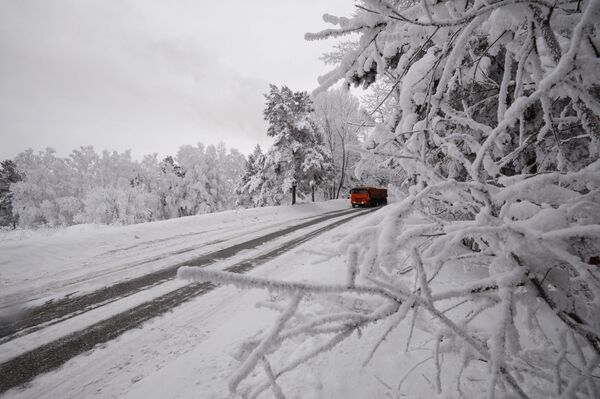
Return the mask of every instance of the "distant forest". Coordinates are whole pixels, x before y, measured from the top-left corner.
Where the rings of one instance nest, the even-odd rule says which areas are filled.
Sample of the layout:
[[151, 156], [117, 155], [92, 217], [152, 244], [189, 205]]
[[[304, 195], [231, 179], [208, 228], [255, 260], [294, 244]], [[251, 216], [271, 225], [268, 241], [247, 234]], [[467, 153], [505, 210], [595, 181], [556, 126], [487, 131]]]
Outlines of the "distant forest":
[[[8, 227], [54, 227], [85, 223], [114, 224], [132, 224], [221, 211], [238, 207], [254, 207], [290, 203], [292, 188], [300, 200], [335, 199], [346, 193], [352, 185], [358, 183], [354, 170], [360, 159], [358, 151], [366, 124], [364, 118], [366, 114], [361, 108], [358, 100], [345, 90], [333, 90], [313, 98], [306, 92], [295, 92], [285, 86], [279, 87], [272, 85], [265, 97], [264, 119], [269, 123], [267, 135], [273, 138], [273, 146], [264, 152], [258, 145], [247, 158], [235, 149], [227, 149], [224, 144], [212, 145], [181, 146], [176, 155], [158, 159], [156, 154], [146, 156], [140, 161], [132, 159], [130, 152], [103, 151], [99, 153], [91, 146], [79, 147], [63, 159], [51, 148], [38, 152], [29, 149], [0, 164], [0, 225]], [[366, 180], [370, 173], [363, 173]]]

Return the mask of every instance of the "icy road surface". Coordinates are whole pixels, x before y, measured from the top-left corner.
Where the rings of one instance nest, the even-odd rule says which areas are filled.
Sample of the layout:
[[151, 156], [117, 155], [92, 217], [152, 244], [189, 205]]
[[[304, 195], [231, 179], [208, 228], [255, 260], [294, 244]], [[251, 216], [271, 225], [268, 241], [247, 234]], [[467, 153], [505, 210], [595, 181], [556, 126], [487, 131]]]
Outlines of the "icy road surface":
[[[209, 333], [218, 326], [205, 327], [206, 317], [196, 317], [220, 311], [238, 307], [248, 308], [236, 317], [257, 313], [246, 295], [230, 288], [217, 288], [212, 283], [192, 284], [174, 279], [175, 270], [182, 265], [194, 265], [241, 273], [273, 269], [291, 275], [311, 256], [306, 250], [318, 246], [316, 238], [370, 211], [348, 209], [347, 201], [332, 201], [326, 203], [236, 211], [123, 227], [78, 226], [60, 231], [30, 233], [31, 237], [6, 236], [0, 244], [0, 268], [3, 287], [0, 296], [2, 323], [0, 343], [0, 389], [8, 397], [86, 397], [98, 392], [101, 397], [112, 397], [127, 393], [145, 374], [137, 374], [121, 380], [130, 371], [157, 370], [195, 348], [197, 338], [220, 339]], [[241, 330], [261, 326], [261, 316], [244, 321], [230, 333], [237, 339], [247, 338]], [[126, 344], [127, 349], [109, 349], [133, 336], [138, 337]], [[301, 257], [282, 262], [291, 253], [304, 253]], [[165, 356], [145, 355], [161, 353], [165, 344], [169, 349]], [[78, 366], [82, 359], [95, 359], [84, 367]], [[226, 387], [225, 376], [212, 375]], [[162, 325], [156, 340], [152, 341], [157, 325]], [[158, 352], [148, 351], [148, 343]], [[178, 322], [167, 321], [174, 316]]]

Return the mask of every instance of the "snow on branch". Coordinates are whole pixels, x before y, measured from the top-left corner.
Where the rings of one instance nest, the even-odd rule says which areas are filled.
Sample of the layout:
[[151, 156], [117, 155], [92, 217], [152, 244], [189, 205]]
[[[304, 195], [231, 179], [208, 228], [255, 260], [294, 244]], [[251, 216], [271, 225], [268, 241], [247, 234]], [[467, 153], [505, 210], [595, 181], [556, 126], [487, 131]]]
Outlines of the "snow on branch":
[[[362, 143], [353, 143], [360, 160], [358, 174], [367, 171], [399, 196], [398, 200], [366, 219], [364, 227], [346, 232], [337, 245], [338, 257], [328, 257], [324, 262], [346, 261], [336, 284], [284, 281], [184, 267], [178, 271], [179, 278], [270, 290], [306, 299], [300, 303], [274, 307], [282, 314], [261, 340], [252, 340], [252, 349], [268, 341], [235, 378], [236, 385], [251, 380], [247, 371], [262, 365], [263, 380], [250, 382], [252, 398], [270, 388], [276, 396], [287, 390], [281, 375], [297, 371], [298, 366], [331, 350], [349, 339], [359, 355], [358, 364], [384, 383], [370, 388], [370, 397], [432, 396], [545, 398], [550, 397], [597, 397], [600, 344], [600, 124], [600, 69], [597, 62], [600, 0], [555, 3], [542, 0], [458, 1], [403, 1], [366, 0], [356, 7], [355, 15], [349, 18], [325, 17], [339, 29], [324, 31], [308, 38], [334, 37], [354, 31], [360, 38], [339, 55], [336, 69], [319, 81], [323, 91], [342, 78], [347, 85], [370, 87], [376, 96], [367, 109], [368, 125], [376, 124]], [[411, 377], [417, 369], [430, 384], [415, 384]], [[302, 347], [290, 361], [289, 346]], [[355, 345], [362, 338], [366, 345]]]
[[210, 281], [214, 283], [231, 284], [241, 288], [262, 288], [275, 291], [286, 292], [298, 292], [321, 294], [331, 294], [347, 292], [352, 292], [358, 294], [375, 295], [389, 299], [398, 302], [402, 302], [402, 298], [395, 293], [391, 293], [384, 289], [362, 285], [350, 287], [349, 286], [328, 284], [316, 284], [300, 282], [286, 281], [278, 281], [266, 278], [255, 277], [228, 272], [212, 271], [198, 267], [190, 266], [184, 266], [178, 269], [177, 278], [190, 281], [203, 282]]
[[[270, 349], [288, 320], [293, 316], [299, 305], [302, 298], [302, 294], [295, 294], [287, 308], [279, 317], [275, 322], [271, 329], [262, 340], [250, 354], [229, 381], [229, 388], [231, 392], [235, 392], [239, 384], [254, 368], [260, 360], [264, 359], [266, 352]], [[276, 385], [270, 366], [265, 360], [267, 374], [271, 384], [277, 393], [281, 392], [280, 388]]]

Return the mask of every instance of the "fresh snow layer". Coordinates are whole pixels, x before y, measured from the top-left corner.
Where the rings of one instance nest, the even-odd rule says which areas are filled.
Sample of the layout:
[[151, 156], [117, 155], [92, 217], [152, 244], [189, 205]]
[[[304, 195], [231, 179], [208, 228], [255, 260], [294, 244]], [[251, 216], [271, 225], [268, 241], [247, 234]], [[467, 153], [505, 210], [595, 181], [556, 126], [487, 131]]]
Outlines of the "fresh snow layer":
[[[108, 319], [113, 316], [182, 287], [187, 284], [185, 281], [174, 279], [110, 302], [99, 307], [74, 316], [70, 314], [64, 317], [64, 320], [57, 323], [53, 321], [47, 326], [39, 330], [17, 337], [4, 344], [0, 344], [0, 362], [7, 361], [32, 349], [53, 341], [73, 331], [78, 331], [88, 327], [100, 321]], [[309, 233], [337, 220], [349, 217], [348, 214], [343, 216], [315, 224], [274, 239], [263, 244], [258, 247], [244, 250], [235, 255], [206, 266], [207, 269], [220, 270], [230, 267], [242, 261], [255, 258], [279, 247], [288, 241], [300, 238]], [[250, 234], [250, 238], [255, 237], [260, 231], [260, 235], [269, 230], [266, 225], [264, 229], [256, 229]], [[235, 239], [222, 244], [231, 245]], [[248, 239], [248, 235], [243, 237], [244, 241]]]
[[298, 219], [313, 217], [326, 212], [349, 208], [348, 199], [324, 202], [300, 204], [293, 206], [269, 207], [231, 211], [125, 226], [79, 225], [61, 229], [37, 231], [16, 231], [3, 234], [0, 238], [0, 312], [5, 314], [17, 311], [26, 305], [39, 304], [54, 298], [86, 292], [123, 280], [151, 272], [227, 246], [269, 233], [297, 223]]
[[[2, 397], [13, 398], [79, 398], [88, 397], [111, 398], [115, 397], [136, 398], [224, 398], [229, 396], [227, 381], [239, 365], [234, 355], [237, 348], [243, 341], [268, 328], [279, 314], [269, 308], [253, 306], [256, 302], [267, 301], [283, 304], [288, 300], [262, 290], [241, 290], [226, 285], [179, 306], [173, 311], [151, 320], [113, 340], [71, 360], [57, 370], [39, 376], [25, 387], [8, 391]], [[385, 370], [407, 370], [426, 357], [418, 351], [407, 356], [413, 361], [402, 365], [377, 363], [375, 369], [382, 373], [359, 370], [359, 366], [367, 355], [374, 337], [367, 336], [359, 339], [354, 335], [325, 356], [315, 359], [282, 379], [282, 386], [288, 398], [350, 398], [385, 397], [386, 387], [377, 380], [398, 376], [386, 376]], [[250, 272], [253, 275], [285, 280], [339, 283], [346, 279], [344, 260], [333, 252], [341, 237], [361, 225], [366, 224], [383, 209], [373, 214], [355, 219], [308, 242]], [[273, 367], [278, 367], [305, 344], [298, 343], [298, 347], [285, 348], [271, 359]], [[148, 239], [159, 232], [151, 232], [157, 224], [153, 223], [123, 234], [144, 234]], [[279, 218], [290, 217], [297, 210], [281, 209]], [[346, 201], [328, 205], [330, 209], [347, 207]], [[407, 381], [408, 388], [423, 384], [424, 380]], [[317, 210], [300, 211], [300, 215], [310, 215]], [[224, 220], [232, 214], [212, 216]], [[261, 397], [271, 397], [271, 391], [266, 391]], [[307, 306], [321, 306], [316, 300]], [[130, 239], [123, 247], [130, 246], [134, 239]], [[87, 253], [82, 244], [81, 253]], [[270, 209], [264, 214], [278, 210]]]

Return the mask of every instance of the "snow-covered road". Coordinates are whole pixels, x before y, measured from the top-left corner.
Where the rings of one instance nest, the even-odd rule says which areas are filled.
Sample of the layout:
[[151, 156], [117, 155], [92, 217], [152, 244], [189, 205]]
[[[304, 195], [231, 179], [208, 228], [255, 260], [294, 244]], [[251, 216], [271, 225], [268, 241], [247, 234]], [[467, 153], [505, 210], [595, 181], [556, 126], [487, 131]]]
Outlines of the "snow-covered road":
[[[59, 232], [47, 236], [16, 239], [9, 237], [0, 243], [1, 258], [2, 281], [12, 289], [1, 292], [1, 300], [6, 335], [0, 340], [0, 372], [3, 376], [0, 391], [10, 389], [62, 364], [72, 358], [63, 368], [38, 377], [25, 387], [8, 390], [7, 396], [18, 395], [55, 397], [59, 392], [51, 389], [43, 381], [63, 372], [83, 359], [102, 351], [104, 357], [97, 364], [113, 363], [118, 370], [122, 360], [105, 360], [106, 353], [97, 346], [112, 346], [140, 330], [154, 331], [157, 320], [163, 320], [186, 309], [203, 314], [221, 307], [242, 306], [247, 308], [244, 312], [256, 313], [248, 301], [239, 302], [238, 295], [231, 296], [229, 287], [216, 289], [212, 284], [189, 284], [172, 278], [177, 267], [189, 264], [243, 273], [259, 265], [280, 264], [281, 257], [308, 241], [365, 213], [358, 210], [348, 210], [346, 200], [326, 203], [231, 212], [180, 219], [180, 228], [170, 221], [123, 227], [78, 229], [71, 233]], [[81, 389], [90, 384], [105, 395], [107, 386], [78, 379], [67, 378], [76, 386], [60, 392], [60, 397], [86, 397], [92, 393]], [[195, 344], [189, 338], [198, 337], [195, 317], [180, 319], [188, 319], [191, 330], [184, 326], [186, 343], [171, 349], [166, 361], [190, 350]], [[177, 340], [179, 333], [169, 328], [180, 324], [167, 322], [160, 330]], [[64, 256], [53, 256], [57, 245], [71, 250], [67, 263]], [[119, 357], [140, 356], [134, 351], [116, 351]], [[42, 274], [37, 283], [31, 281], [32, 267]], [[112, 375], [111, 369], [96, 370], [106, 378]], [[29, 243], [39, 248], [37, 252], [24, 252]], [[136, 361], [136, 367], [147, 368], [147, 361]], [[19, 247], [22, 251], [12, 261], [5, 256], [15, 255]], [[108, 397], [128, 392], [123, 385], [121, 393], [112, 392]], [[208, 293], [199, 305], [196, 296]], [[142, 377], [132, 376], [129, 385], [138, 381]], [[44, 263], [35, 264], [39, 257], [45, 255]], [[215, 294], [220, 305], [211, 305]], [[259, 318], [246, 325], [258, 326]], [[26, 305], [30, 307], [24, 314], [21, 307]], [[41, 388], [35, 393], [29, 391], [35, 387]], [[224, 297], [216, 292], [229, 292]], [[164, 313], [176, 306], [175, 312]], [[241, 339], [247, 335], [234, 333]], [[75, 356], [85, 351], [85, 356]], [[196, 302], [196, 308], [188, 307]]]
[[[11, 323], [5, 323], [4, 331], [0, 331], [0, 343], [34, 331], [51, 323], [55, 323], [138, 292], [173, 279], [178, 268], [186, 265], [205, 266], [215, 262], [233, 258], [241, 252], [256, 249], [268, 243], [275, 243], [295, 232], [355, 211], [349, 210], [329, 212], [292, 225], [258, 236], [255, 231], [227, 241], [218, 240], [218, 243], [229, 245], [223, 248], [211, 251], [210, 249], [202, 254], [182, 262], [176, 261], [170, 265], [149, 273], [142, 268], [137, 268], [138, 273], [145, 273], [136, 277], [132, 277], [120, 282], [86, 293], [79, 293], [74, 296], [70, 295], [54, 300], [47, 301], [42, 305], [31, 307]], [[172, 259], [173, 252], [169, 249], [165, 252], [144, 263], [150, 263], [158, 258], [166, 260]], [[123, 271], [122, 267], [114, 268], [107, 267], [108, 271], [103, 275], [114, 274]], [[98, 277], [96, 273], [88, 278], [81, 277], [78, 282], [94, 280]], [[138, 262], [130, 267], [143, 266], [144, 262]], [[192, 247], [185, 252], [191, 252], [197, 249]], [[251, 237], [240, 242], [238, 238], [246, 238]], [[244, 266], [238, 264], [238, 269]], [[210, 248], [210, 244], [204, 246]]]
[[347, 201], [331, 201], [315, 204], [300, 204], [294, 207], [270, 207], [232, 211], [126, 226], [78, 225], [63, 229], [0, 233], [0, 309], [3, 313], [18, 312], [20, 308], [37, 305], [69, 295], [80, 295], [114, 283], [159, 270], [171, 265], [175, 262], [182, 263], [241, 242], [283, 229], [298, 223], [300, 219], [316, 217], [323, 214], [348, 209]]

